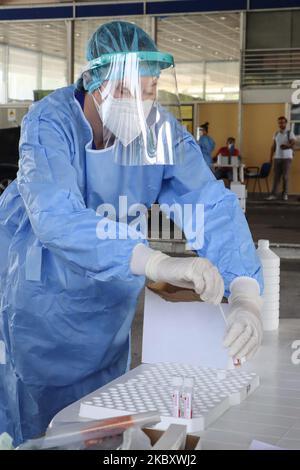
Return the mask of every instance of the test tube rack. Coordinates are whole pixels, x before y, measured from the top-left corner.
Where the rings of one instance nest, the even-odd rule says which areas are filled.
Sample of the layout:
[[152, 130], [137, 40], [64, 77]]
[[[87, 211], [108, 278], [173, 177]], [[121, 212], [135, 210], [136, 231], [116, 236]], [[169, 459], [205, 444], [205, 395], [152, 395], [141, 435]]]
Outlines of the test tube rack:
[[[232, 406], [240, 403], [259, 386], [259, 378], [256, 374], [239, 370], [231, 370], [223, 371], [184, 364], [164, 363], [157, 364], [144, 364], [129, 372], [113, 382], [99, 389], [81, 402], [79, 414], [80, 418], [100, 419], [157, 410], [161, 417], [161, 422], [156, 425], [154, 429], [165, 430], [171, 424], [186, 424], [188, 433], [202, 431]], [[172, 380], [173, 376], [194, 377], [193, 417], [191, 419], [177, 418], [172, 417]]]

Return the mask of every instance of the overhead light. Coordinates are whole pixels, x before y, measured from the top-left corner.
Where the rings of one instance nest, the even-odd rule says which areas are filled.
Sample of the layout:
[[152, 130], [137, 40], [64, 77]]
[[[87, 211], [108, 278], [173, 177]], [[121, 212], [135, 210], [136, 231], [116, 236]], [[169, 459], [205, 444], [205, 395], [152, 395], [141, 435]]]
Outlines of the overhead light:
[[225, 16], [221, 16], [220, 19], [224, 21], [225, 19], [226, 21], [226, 17]]
[[50, 24], [46, 24], [45, 27], [46, 28], [51, 28], [51, 25]]
[[80, 33], [76, 33], [76, 37], [80, 37]]
[[203, 47], [200, 45], [198, 45], [197, 48], [200, 49]]
[[35, 47], [36, 45], [37, 44], [31, 43], [31, 47]]
[[182, 38], [178, 38], [177, 40], [178, 42], [182, 42]]
[[217, 51], [216, 50], [214, 54], [217, 55], [220, 53]]

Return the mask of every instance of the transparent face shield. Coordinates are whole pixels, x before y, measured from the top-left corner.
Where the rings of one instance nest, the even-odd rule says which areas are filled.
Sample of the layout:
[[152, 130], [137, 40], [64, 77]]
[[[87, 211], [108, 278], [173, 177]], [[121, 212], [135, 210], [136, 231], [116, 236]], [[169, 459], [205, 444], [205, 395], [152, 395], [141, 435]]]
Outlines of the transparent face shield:
[[102, 124], [103, 146], [107, 148], [113, 145], [115, 162], [122, 165], [151, 165], [155, 164], [170, 165], [182, 163], [184, 157], [183, 152], [183, 128], [179, 125], [181, 121], [180, 109], [173, 58], [171, 55], [154, 51], [143, 51], [145, 52], [105, 54], [99, 58], [92, 61], [84, 71], [82, 75], [85, 88], [88, 89], [89, 80], [94, 80], [93, 69], [100, 76], [99, 85], [93, 92], [92, 96]]

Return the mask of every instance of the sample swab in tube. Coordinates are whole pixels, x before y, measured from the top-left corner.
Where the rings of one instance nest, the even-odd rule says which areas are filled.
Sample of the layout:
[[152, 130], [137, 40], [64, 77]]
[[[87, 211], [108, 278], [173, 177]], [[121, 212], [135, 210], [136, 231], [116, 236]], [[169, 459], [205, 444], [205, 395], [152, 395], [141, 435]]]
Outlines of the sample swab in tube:
[[[242, 365], [245, 361], [246, 363], [246, 359], [245, 357], [241, 358], [233, 357], [232, 359], [234, 368], [235, 367], [238, 367]], [[220, 303], [219, 305], [219, 309], [226, 325], [228, 328], [229, 326], [226, 316], [222, 307]]]
[[221, 305], [222, 304], [219, 304], [219, 308], [223, 318], [226, 325], [227, 327], [228, 325], [227, 319], [226, 317], [223, 309]]

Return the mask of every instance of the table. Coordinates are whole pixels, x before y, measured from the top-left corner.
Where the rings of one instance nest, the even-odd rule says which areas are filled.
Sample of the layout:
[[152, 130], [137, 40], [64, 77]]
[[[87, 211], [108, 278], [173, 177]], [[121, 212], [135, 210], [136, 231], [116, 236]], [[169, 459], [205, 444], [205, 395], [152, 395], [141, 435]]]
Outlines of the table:
[[[228, 164], [226, 165], [215, 163], [213, 165], [214, 170], [215, 169], [223, 169], [227, 170], [232, 169], [233, 175], [233, 182], [236, 183], [239, 181], [242, 183], [244, 183], [244, 171], [245, 165], [243, 164], [236, 165]], [[239, 173], [238, 175], [238, 171], [239, 169]]]
[[[291, 359], [292, 355], [296, 350], [291, 348], [294, 341], [299, 340], [299, 360], [300, 358], [300, 319], [281, 319], [278, 331], [265, 333], [263, 345], [254, 360], [243, 366], [248, 370], [256, 372], [260, 377], [261, 383], [257, 390], [241, 404], [233, 407], [207, 428], [201, 435], [202, 446], [203, 450], [212, 449], [247, 449], [253, 439], [259, 440], [286, 448], [300, 450], [300, 365], [293, 364]], [[62, 424], [78, 421], [88, 421], [78, 417], [80, 402], [79, 400], [58, 413], [51, 422], [50, 427], [55, 428]], [[119, 383], [123, 381], [121, 377], [111, 383]], [[84, 398], [95, 395], [97, 391]]]

